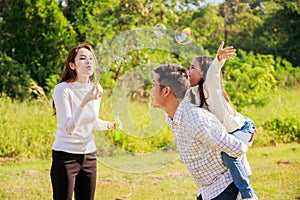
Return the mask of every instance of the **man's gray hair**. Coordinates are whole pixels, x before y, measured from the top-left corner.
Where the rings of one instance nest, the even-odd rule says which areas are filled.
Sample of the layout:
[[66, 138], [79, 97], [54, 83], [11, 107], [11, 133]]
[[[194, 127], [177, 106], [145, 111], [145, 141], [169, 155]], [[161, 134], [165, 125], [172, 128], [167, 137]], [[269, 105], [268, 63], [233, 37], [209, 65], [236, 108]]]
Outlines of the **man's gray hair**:
[[187, 90], [190, 86], [190, 84], [188, 74], [188, 70], [180, 65], [178, 64], [162, 64], [153, 71], [159, 75], [158, 82], [161, 86], [166, 86], [170, 87], [170, 88], [173, 93], [177, 98], [182, 100], [184, 97]]

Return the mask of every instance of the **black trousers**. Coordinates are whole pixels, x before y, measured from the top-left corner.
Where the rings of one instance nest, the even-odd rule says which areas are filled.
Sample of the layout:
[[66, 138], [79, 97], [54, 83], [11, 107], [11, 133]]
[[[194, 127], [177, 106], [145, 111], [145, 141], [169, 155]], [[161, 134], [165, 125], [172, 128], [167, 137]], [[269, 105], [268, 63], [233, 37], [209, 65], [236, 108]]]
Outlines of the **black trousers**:
[[97, 162], [97, 157], [96, 152], [88, 154], [74, 154], [68, 153], [61, 151], [56, 151], [52, 150], [52, 164], [50, 174], [52, 183], [53, 195], [53, 200], [72, 200], [73, 192], [76, 200], [93, 200], [95, 192], [96, 184]]
[[[238, 188], [235, 186], [233, 182], [221, 193], [221, 194], [211, 200], [236, 200], [237, 198], [237, 196], [239, 192]], [[197, 198], [197, 200], [202, 200], [202, 198], [201, 193]]]

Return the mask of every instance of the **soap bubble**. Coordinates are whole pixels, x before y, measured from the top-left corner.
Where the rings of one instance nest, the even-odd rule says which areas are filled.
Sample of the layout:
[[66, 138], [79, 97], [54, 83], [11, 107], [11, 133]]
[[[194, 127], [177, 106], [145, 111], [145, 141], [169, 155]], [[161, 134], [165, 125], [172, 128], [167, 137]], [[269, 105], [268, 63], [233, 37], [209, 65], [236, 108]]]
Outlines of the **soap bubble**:
[[126, 63], [128, 63], [132, 61], [132, 56], [128, 55], [127, 56], [126, 55], [124, 59]]
[[122, 45], [122, 43], [123, 45], [125, 41], [124, 37], [119, 37], [118, 39], [118, 43]]
[[141, 28], [136, 28], [135, 32], [138, 34], [141, 32]]
[[136, 47], [139, 51], [140, 50], [144, 48], [144, 43], [140, 42], [138, 43], [137, 43]]
[[147, 49], [149, 53], [154, 53], [154, 47], [153, 46], [149, 46]]
[[142, 65], [146, 64], [146, 62], [143, 58], [142, 60], [141, 58], [140, 63]]
[[118, 65], [122, 65], [125, 61], [122, 57], [118, 56], [114, 56], [116, 57], [114, 59], [116, 64]]
[[156, 26], [155, 24], [154, 31], [155, 34], [158, 38], [161, 37], [166, 33], [166, 29], [165, 25], [161, 24], [157, 24]]
[[153, 8], [152, 4], [150, 3], [152, 2], [147, 2], [149, 3], [146, 3], [145, 7], [148, 12], [151, 12]]
[[190, 42], [191, 41], [190, 37], [191, 38], [192, 33], [190, 28], [178, 28], [175, 32], [175, 39], [178, 43], [182, 44], [186, 44]]
[[159, 40], [159, 39], [156, 37], [151, 40], [153, 42], [151, 43], [155, 45], [158, 44]]
[[101, 75], [102, 74], [110, 71], [110, 69], [107, 65], [106, 67], [102, 67], [100, 70]]
[[[132, 30], [122, 32], [101, 42], [101, 47], [97, 48], [95, 53], [98, 58], [100, 69], [98, 74], [103, 76], [99, 76], [98, 80], [104, 87], [110, 85], [114, 86], [111, 91], [111, 107], [113, 116], [119, 118], [123, 123], [122, 129], [118, 133], [117, 137], [112, 137], [105, 134], [96, 134], [95, 141], [99, 151], [99, 161], [110, 168], [126, 172], [135, 173], [144, 173], [160, 169], [172, 163], [179, 158], [173, 140], [166, 139], [164, 145], [157, 150], [146, 150], [137, 148], [129, 151], [126, 144], [130, 141], [143, 142], [149, 139], [152, 140], [160, 139], [165, 133], [167, 126], [165, 119], [166, 116], [163, 110], [153, 107], [154, 100], [152, 94], [154, 74], [154, 69], [161, 65], [161, 63], [169, 63], [176, 59], [186, 65], [195, 57], [201, 55], [206, 55], [204, 49], [197, 43], [193, 41], [189, 31], [183, 29], [176, 34], [179, 41], [175, 40], [175, 30], [169, 30], [162, 24], [157, 24], [151, 28], [136, 27]], [[188, 40], [192, 40], [187, 44], [183, 45], [177, 42], [184, 43]], [[124, 146], [119, 144], [119, 140], [124, 141]], [[181, 33], [186, 34], [181, 37]]]
[[126, 53], [127, 52], [127, 48], [126, 47], [122, 47], [120, 50], [121, 55]]

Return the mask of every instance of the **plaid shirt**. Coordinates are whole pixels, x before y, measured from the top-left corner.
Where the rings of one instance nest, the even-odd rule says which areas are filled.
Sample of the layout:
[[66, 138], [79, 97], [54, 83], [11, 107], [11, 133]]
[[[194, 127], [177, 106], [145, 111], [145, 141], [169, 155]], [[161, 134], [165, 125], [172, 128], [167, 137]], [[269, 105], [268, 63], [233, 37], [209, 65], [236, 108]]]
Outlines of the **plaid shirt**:
[[240, 156], [246, 152], [248, 148], [243, 142], [228, 134], [225, 128], [221, 123], [214, 115], [207, 111], [183, 100], [179, 105], [176, 111], [173, 119], [167, 116], [167, 121], [174, 136], [174, 137], [178, 151], [182, 160], [185, 164], [190, 172], [195, 182], [198, 186], [203, 199], [205, 200], [209, 200], [216, 197], [224, 191], [229, 184], [233, 181], [229, 171], [222, 162], [221, 152], [225, 152], [232, 157], [236, 157]]

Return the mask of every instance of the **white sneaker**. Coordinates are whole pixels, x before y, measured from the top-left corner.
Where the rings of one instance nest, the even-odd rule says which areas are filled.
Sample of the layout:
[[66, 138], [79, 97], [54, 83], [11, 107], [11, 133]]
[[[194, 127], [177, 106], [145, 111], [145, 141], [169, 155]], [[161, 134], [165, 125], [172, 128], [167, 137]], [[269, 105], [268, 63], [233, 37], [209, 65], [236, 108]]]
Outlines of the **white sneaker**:
[[245, 200], [258, 200], [258, 198], [255, 194], [254, 197], [250, 198], [242, 199]]

